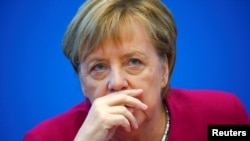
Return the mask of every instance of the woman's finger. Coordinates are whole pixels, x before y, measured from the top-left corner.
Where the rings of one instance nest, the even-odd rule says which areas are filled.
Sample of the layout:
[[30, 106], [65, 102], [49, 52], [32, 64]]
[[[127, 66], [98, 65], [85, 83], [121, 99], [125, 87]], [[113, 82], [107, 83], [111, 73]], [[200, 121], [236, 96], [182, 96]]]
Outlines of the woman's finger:
[[142, 101], [135, 97], [137, 97], [141, 95], [143, 91], [141, 89], [135, 90], [126, 90], [113, 93], [107, 95], [103, 97], [98, 99], [100, 103], [106, 103], [110, 106], [112, 106], [123, 105], [128, 107], [141, 109], [143, 110], [147, 109], [147, 105], [145, 105]]
[[109, 113], [112, 114], [124, 115], [128, 120], [134, 129], [137, 129], [138, 127], [138, 125], [136, 119], [132, 113], [124, 106], [112, 106], [114, 107], [110, 107]]

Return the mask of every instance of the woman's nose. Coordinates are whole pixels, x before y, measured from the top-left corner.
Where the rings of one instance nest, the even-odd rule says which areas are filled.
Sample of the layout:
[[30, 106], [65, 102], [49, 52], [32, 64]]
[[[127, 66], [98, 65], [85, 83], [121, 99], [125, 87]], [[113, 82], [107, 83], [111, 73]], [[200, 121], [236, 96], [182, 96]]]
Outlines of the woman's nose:
[[120, 70], [117, 70], [113, 71], [110, 73], [108, 85], [108, 89], [112, 92], [117, 91], [124, 90], [128, 88], [128, 84], [127, 80]]

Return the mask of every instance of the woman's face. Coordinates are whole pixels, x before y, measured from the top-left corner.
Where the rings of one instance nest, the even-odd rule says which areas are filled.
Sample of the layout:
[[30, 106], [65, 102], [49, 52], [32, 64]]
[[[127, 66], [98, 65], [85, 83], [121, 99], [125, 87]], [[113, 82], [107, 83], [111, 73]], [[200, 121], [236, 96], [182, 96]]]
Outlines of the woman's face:
[[136, 109], [133, 113], [137, 120], [139, 124], [147, 120], [150, 120], [161, 108], [162, 104], [161, 89], [167, 85], [168, 75], [168, 66], [166, 61], [161, 60], [158, 56], [156, 51], [147, 33], [143, 27], [139, 23], [135, 22], [134, 25], [133, 35], [131, 39], [128, 35], [129, 28], [128, 30], [126, 26], [121, 30], [122, 34], [122, 40], [121, 44], [114, 43], [112, 39], [108, 38], [104, 42], [104, 43], [88, 55], [85, 60], [81, 62], [80, 67], [80, 71], [81, 85], [84, 95], [92, 102], [96, 99], [104, 96], [114, 92], [129, 89], [143, 89], [143, 94], [137, 98], [148, 106], [148, 109], [145, 111], [141, 111], [136, 112]]

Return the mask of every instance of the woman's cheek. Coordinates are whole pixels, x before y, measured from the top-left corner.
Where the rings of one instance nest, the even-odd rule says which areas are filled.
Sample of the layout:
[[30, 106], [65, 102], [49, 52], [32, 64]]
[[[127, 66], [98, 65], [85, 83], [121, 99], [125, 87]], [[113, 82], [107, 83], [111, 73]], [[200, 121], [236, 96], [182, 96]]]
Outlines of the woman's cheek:
[[85, 94], [84, 94], [91, 102], [91, 103], [96, 99], [100, 97], [102, 97], [106, 95], [107, 93], [107, 91], [104, 85], [98, 84], [96, 81], [95, 83], [91, 83], [91, 85], [86, 85], [84, 90]]

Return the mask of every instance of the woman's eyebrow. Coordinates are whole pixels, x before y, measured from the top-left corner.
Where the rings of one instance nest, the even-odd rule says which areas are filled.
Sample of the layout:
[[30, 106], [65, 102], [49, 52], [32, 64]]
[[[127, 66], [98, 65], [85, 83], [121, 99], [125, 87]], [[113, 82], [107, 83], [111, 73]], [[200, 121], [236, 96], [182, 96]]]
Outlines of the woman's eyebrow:
[[146, 55], [144, 53], [137, 51], [135, 52], [126, 53], [123, 57], [125, 58], [129, 58], [135, 56], [139, 56], [145, 58], [146, 58]]
[[97, 62], [104, 62], [105, 60], [106, 59], [99, 56], [95, 56], [95, 57], [86, 58], [82, 63], [89, 67], [90, 66], [96, 63]]
[[91, 55], [90, 53], [90, 55], [86, 57], [86, 58], [82, 61], [86, 63], [87, 62], [98, 61], [102, 61], [106, 59], [101, 55], [96, 54], [98, 55], [92, 55], [94, 54]]

